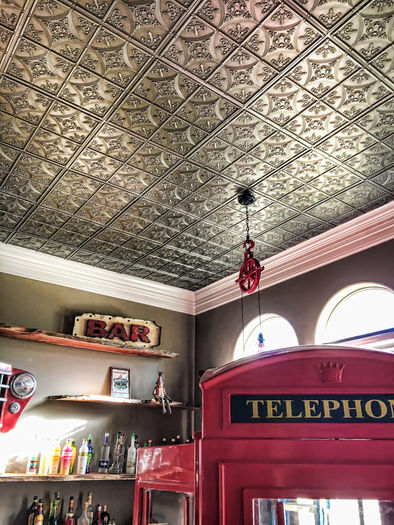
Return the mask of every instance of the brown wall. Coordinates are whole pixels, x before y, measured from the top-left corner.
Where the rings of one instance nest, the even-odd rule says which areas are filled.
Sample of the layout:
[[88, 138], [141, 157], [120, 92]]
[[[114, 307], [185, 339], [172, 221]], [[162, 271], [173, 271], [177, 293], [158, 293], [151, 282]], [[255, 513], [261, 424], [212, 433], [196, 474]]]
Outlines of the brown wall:
[[[394, 240], [354, 255], [284, 282], [260, 292], [262, 313], [276, 313], [286, 318], [292, 325], [296, 332], [300, 344], [313, 344], [316, 324], [319, 316], [327, 301], [337, 292], [349, 285], [361, 282], [376, 282], [394, 288]], [[219, 366], [233, 360], [233, 353], [237, 339], [242, 330], [241, 299], [201, 314], [196, 317], [196, 371]], [[250, 296], [244, 296], [244, 326], [258, 315], [258, 301], [257, 294]], [[198, 387], [196, 403], [200, 401], [200, 393]], [[261, 280], [265, 280], [263, 271]]]
[[[192, 432], [190, 414], [182, 410], [174, 410], [171, 416], [161, 414], [160, 410], [144, 408], [112, 407], [107, 405], [93, 405], [48, 401], [47, 396], [58, 394], [109, 393], [109, 367], [130, 368], [132, 397], [149, 399], [159, 370], [163, 370], [166, 388], [172, 399], [192, 404], [193, 400], [194, 352], [194, 317], [188, 315], [96, 294], [8, 275], [1, 274], [1, 322], [9, 324], [70, 333], [74, 316], [86, 312], [107, 314], [155, 320], [162, 328], [161, 348], [179, 353], [180, 357], [172, 359], [133, 357], [57, 346], [41, 343], [0, 338], [0, 360], [30, 371], [36, 376], [38, 383], [37, 392], [22, 415], [15, 430], [6, 435], [8, 439], [15, 432], [14, 442], [18, 442], [22, 432], [26, 432], [25, 442], [34, 441], [35, 427], [28, 422], [50, 423], [52, 431], [66, 437], [59, 427], [66, 420], [73, 420], [69, 434], [75, 435], [79, 447], [83, 437], [92, 432], [95, 457], [92, 471], [96, 471], [99, 451], [104, 432], [110, 432], [113, 439], [118, 430], [125, 432], [129, 441], [131, 432], [138, 433], [141, 442], [150, 439], [158, 442], [163, 437], [172, 437], [181, 432], [184, 438]], [[48, 497], [58, 489], [66, 500], [71, 494], [77, 498], [93, 490], [94, 503], [108, 503], [118, 525], [130, 525], [134, 484], [129, 481], [118, 482], [50, 483], [0, 483], [0, 525], [25, 525], [25, 508], [35, 495]], [[25, 470], [27, 449], [21, 445], [17, 455], [8, 464], [8, 471]]]

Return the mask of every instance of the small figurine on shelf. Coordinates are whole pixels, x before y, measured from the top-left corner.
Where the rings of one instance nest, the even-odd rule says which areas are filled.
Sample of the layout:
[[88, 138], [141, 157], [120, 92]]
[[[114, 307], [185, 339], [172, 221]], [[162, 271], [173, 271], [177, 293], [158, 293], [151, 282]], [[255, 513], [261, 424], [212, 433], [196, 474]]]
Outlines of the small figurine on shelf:
[[159, 371], [157, 380], [155, 386], [153, 390], [153, 397], [155, 401], [161, 404], [163, 413], [164, 415], [168, 411], [171, 415], [171, 404], [172, 400], [167, 396], [162, 377], [163, 373]]

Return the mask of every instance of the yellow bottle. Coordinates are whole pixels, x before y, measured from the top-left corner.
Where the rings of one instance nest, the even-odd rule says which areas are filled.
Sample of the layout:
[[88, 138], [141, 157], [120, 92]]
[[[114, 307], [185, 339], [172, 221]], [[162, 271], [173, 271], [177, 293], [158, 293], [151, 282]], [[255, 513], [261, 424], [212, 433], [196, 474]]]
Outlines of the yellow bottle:
[[61, 449], [59, 444], [57, 444], [53, 450], [53, 451], [50, 457], [49, 468], [49, 472], [47, 472], [51, 475], [59, 473], [58, 472], [61, 454]]
[[74, 470], [75, 462], [77, 453], [77, 449], [75, 443], [75, 438], [73, 438], [71, 442], [72, 454], [70, 469], [70, 472], [68, 473], [72, 474]]
[[35, 518], [33, 524], [36, 525], [43, 525], [44, 521], [42, 500], [39, 500], [39, 508], [38, 513]]

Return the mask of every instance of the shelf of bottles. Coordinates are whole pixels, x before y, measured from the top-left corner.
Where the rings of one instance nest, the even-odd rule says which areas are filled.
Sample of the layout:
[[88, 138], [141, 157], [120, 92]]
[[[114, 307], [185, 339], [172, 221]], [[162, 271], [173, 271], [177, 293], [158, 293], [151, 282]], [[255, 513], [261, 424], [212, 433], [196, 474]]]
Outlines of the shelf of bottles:
[[5, 337], [41, 342], [55, 345], [71, 347], [127, 355], [150, 357], [172, 358], [180, 356], [179, 354], [161, 349], [154, 348], [136, 349], [128, 347], [125, 343], [120, 343], [100, 341], [92, 341], [90, 337], [76, 336], [54, 332], [49, 332], [41, 329], [29, 328], [0, 324], [0, 336]]
[[[84, 395], [63, 395], [49, 396], [48, 399], [58, 401], [75, 402], [96, 403], [100, 403], [118, 405], [124, 405], [140, 407], [157, 408], [162, 408], [161, 404], [153, 400], [130, 399], [113, 397], [105, 395], [88, 394]], [[170, 404], [171, 408], [176, 408], [192, 410], [199, 410], [200, 407], [184, 405], [184, 403], [173, 401]]]
[[80, 475], [76, 474], [66, 475], [54, 474], [56, 475], [45, 475], [23, 474], [6, 474], [0, 475], [0, 482], [76, 482], [87, 482], [91, 481], [95, 482], [100, 481], [122, 481], [135, 480], [135, 476], [127, 474], [109, 474], [89, 473], [91, 474]]

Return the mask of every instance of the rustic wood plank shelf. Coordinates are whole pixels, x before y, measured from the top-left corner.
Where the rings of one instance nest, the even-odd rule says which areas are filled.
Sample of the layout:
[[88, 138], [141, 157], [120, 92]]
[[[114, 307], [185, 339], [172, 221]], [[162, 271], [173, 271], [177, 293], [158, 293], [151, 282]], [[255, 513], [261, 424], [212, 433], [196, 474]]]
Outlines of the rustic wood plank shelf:
[[104, 481], [123, 481], [134, 480], [136, 477], [128, 474], [108, 474], [91, 473], [84, 475], [79, 475], [75, 474], [64, 476], [66, 475], [38, 475], [16, 474], [6, 474], [0, 475], [0, 483], [3, 482], [59, 482]]
[[112, 342], [108, 343], [103, 341], [92, 341], [90, 338], [81, 336], [80, 337], [37, 329], [15, 326], [0, 324], [0, 336], [25, 340], [42, 342], [55, 345], [106, 352], [127, 355], [150, 357], [172, 358], [180, 356], [177, 353], [155, 348], [138, 349], [132, 348], [123, 343], [118, 343]]
[[[119, 398], [103, 395], [58, 395], [54, 396], [49, 396], [48, 399], [57, 401], [74, 402], [96, 403], [116, 405], [122, 405], [140, 407], [157, 408], [161, 408], [160, 404], [151, 400], [131, 399]], [[173, 402], [171, 404], [171, 408], [177, 408], [191, 410], [198, 410], [199, 407], [185, 405], [180, 402]]]

